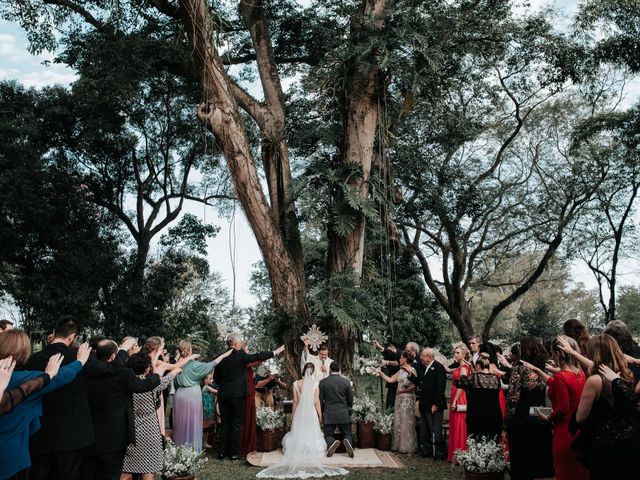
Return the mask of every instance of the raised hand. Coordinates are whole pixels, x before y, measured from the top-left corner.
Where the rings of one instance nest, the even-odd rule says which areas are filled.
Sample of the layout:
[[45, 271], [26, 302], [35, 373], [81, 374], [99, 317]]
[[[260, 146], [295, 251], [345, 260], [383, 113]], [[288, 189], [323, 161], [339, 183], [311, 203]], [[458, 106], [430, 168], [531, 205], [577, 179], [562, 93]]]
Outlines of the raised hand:
[[76, 359], [81, 362], [83, 366], [85, 365], [89, 358], [91, 351], [91, 349], [88, 342], [84, 342], [86, 343], [81, 344], [79, 348], [78, 349]]
[[120, 349], [122, 349], [128, 352], [136, 346], [137, 346], [137, 339], [133, 337], [126, 337], [123, 341], [120, 346]]
[[[281, 345], [280, 347], [273, 351], [274, 355], [275, 356], [276, 356], [282, 353], [285, 349], [285, 345]], [[307, 340], [305, 340], [305, 345], [309, 346], [308, 345]]]
[[523, 360], [519, 360], [522, 364], [523, 365], [533, 372], [538, 373], [542, 373], [541, 369], [537, 367], [530, 363]]
[[45, 371], [49, 376], [51, 378], [55, 377], [57, 374], [64, 358], [62, 354], [56, 354], [49, 358]]
[[574, 350], [570, 344], [566, 339], [561, 336], [557, 336], [557, 346], [562, 350], [565, 352], [570, 353], [574, 351]]
[[200, 358], [200, 354], [192, 354], [190, 355], [189, 355], [188, 359], [191, 360], [196, 360]]
[[11, 378], [14, 369], [16, 364], [11, 355], [7, 357], [0, 360], [0, 395], [6, 388]]

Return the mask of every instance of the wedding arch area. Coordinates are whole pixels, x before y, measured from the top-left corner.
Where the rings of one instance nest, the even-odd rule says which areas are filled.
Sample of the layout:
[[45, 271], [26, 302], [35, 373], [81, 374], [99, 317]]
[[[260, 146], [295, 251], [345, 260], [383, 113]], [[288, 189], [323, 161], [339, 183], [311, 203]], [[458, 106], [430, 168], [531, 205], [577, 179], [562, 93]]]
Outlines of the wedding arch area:
[[[557, 338], [574, 319], [592, 335], [622, 331], [630, 343], [640, 334], [640, 282], [637, 257], [637, 197], [640, 186], [639, 1], [598, 0], [515, 1], [327, 0], [21, 0], [0, 2], [0, 147], [0, 318], [27, 334], [34, 353], [48, 346], [59, 318], [71, 316], [83, 327], [77, 341], [137, 339], [161, 338], [167, 360], [185, 342], [207, 362], [233, 347], [229, 334], [238, 334], [248, 355], [285, 348], [275, 359], [249, 365], [247, 394], [256, 404], [243, 412], [258, 433], [255, 455], [240, 463], [217, 459], [219, 399], [204, 418], [205, 465], [197, 478], [254, 478], [260, 469], [281, 461], [283, 437], [291, 427], [309, 363], [315, 385], [331, 376], [331, 362], [350, 381], [356, 396], [349, 405], [355, 457], [349, 455], [348, 435], [336, 425], [339, 447], [331, 465], [349, 470], [349, 478], [389, 478], [407, 474], [448, 480], [489, 473], [505, 479], [520, 461], [501, 426], [491, 446], [478, 445], [479, 456], [497, 459], [479, 466], [465, 434], [459, 458], [451, 445], [468, 412], [459, 392], [473, 390], [462, 377], [484, 374], [477, 361], [487, 354], [501, 404], [500, 418], [508, 418], [511, 369], [523, 365], [513, 346], [535, 336], [548, 351], [554, 375], [564, 366], [552, 353], [590, 360], [585, 341], [576, 347]], [[214, 378], [194, 380], [205, 393], [218, 392]], [[558, 422], [552, 411], [532, 410], [532, 417]], [[431, 397], [433, 365], [438, 365], [438, 398]], [[554, 380], [540, 386], [551, 409]], [[619, 344], [633, 370], [635, 353]], [[327, 401], [308, 387], [319, 399], [319, 421]], [[172, 394], [165, 394], [162, 407], [172, 406]], [[172, 421], [159, 424], [171, 434]]]

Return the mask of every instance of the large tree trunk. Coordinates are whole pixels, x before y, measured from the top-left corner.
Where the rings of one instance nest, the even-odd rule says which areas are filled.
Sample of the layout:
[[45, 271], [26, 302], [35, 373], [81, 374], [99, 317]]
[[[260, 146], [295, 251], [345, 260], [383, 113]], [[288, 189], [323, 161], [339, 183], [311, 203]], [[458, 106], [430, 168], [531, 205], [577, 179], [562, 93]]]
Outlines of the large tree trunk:
[[[369, 196], [369, 183], [379, 116], [379, 102], [383, 89], [382, 74], [377, 64], [375, 52], [370, 52], [363, 56], [359, 55], [351, 58], [347, 65], [343, 120], [344, 124], [344, 135], [342, 151], [342, 162], [355, 164], [362, 175], [354, 175], [346, 179], [346, 185], [364, 199]], [[330, 228], [328, 257], [329, 275], [349, 271], [359, 279], [363, 268], [364, 247], [366, 219], [361, 211], [353, 211], [356, 218], [354, 229], [345, 235], [340, 235]], [[382, 17], [385, 6], [385, 0], [363, 0], [359, 9], [352, 19], [351, 26], [352, 43], [356, 52], [362, 41], [367, 41], [367, 32], [381, 29], [385, 23]], [[345, 372], [350, 372], [354, 350], [356, 333], [343, 326], [334, 318], [329, 321], [329, 332], [331, 339], [331, 353], [334, 359], [340, 361]], [[338, 190], [334, 201], [344, 206], [348, 203], [342, 191]]]
[[[183, 20], [192, 45], [194, 55], [202, 67], [202, 80], [206, 101], [199, 111], [199, 117], [215, 135], [221, 147], [233, 180], [235, 192], [255, 236], [269, 273], [274, 305], [288, 315], [293, 323], [286, 343], [293, 348], [303, 324], [308, 323], [309, 312], [305, 297], [305, 281], [301, 266], [302, 258], [293, 258], [278, 223], [278, 215], [270, 207], [262, 190], [256, 167], [234, 95], [234, 86], [225, 73], [220, 57], [212, 42], [214, 30], [207, 3], [203, 0], [182, 0], [184, 16]], [[295, 359], [289, 358], [288, 365], [295, 364]], [[298, 353], [289, 351], [289, 356]]]

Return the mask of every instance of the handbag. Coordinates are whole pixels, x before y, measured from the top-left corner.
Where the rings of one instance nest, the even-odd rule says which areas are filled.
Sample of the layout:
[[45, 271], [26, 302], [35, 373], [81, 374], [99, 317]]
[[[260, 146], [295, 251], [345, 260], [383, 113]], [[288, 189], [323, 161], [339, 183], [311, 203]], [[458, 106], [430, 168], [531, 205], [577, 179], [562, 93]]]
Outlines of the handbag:
[[463, 405], [456, 405], [455, 411], [459, 413], [466, 413], [467, 411], [467, 405], [465, 404], [461, 404]]

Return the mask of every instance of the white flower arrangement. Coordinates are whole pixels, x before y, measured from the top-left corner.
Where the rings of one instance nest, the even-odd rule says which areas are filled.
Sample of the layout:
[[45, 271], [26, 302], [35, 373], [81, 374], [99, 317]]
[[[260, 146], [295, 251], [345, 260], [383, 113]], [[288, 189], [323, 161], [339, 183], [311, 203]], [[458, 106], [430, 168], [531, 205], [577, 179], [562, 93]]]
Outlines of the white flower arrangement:
[[498, 443], [483, 436], [480, 440], [469, 437], [467, 441], [467, 449], [463, 451], [459, 449], [455, 451], [455, 459], [467, 472], [478, 473], [496, 473], [503, 472], [508, 466], [502, 446]]
[[282, 428], [284, 421], [284, 416], [281, 412], [270, 407], [263, 406], [257, 409], [256, 414], [256, 423], [259, 428], [264, 431], [273, 431]]
[[394, 419], [394, 413], [384, 414], [378, 415], [374, 423], [374, 431], [384, 435], [393, 433]]
[[380, 415], [380, 410], [376, 402], [372, 398], [365, 394], [355, 398], [352, 408], [352, 420], [355, 422], [361, 422], [365, 423], [369, 422], [374, 423]]
[[191, 476], [196, 475], [203, 467], [207, 460], [205, 450], [198, 454], [190, 446], [177, 446], [167, 439], [164, 450], [164, 459], [162, 473], [163, 477], [169, 478]]
[[353, 362], [353, 370], [358, 371], [360, 375], [368, 375], [372, 374], [376, 369], [380, 368], [381, 362], [381, 357], [363, 357], [356, 355]]
[[281, 376], [283, 371], [283, 359], [272, 358], [266, 361], [265, 361], [258, 366], [257, 370], [257, 374], [263, 377], [268, 377], [270, 374], [276, 376]]

